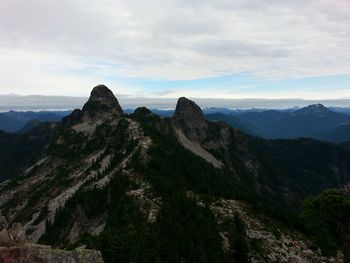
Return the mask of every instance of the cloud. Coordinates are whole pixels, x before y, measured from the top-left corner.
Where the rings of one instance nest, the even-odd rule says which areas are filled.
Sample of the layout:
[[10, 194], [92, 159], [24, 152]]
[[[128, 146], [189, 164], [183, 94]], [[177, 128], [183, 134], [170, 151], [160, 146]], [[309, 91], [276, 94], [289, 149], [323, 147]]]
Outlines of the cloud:
[[[58, 89], [63, 86], [75, 87], [75, 94], [86, 94], [85, 84], [89, 88], [99, 80], [108, 82], [115, 76], [153, 79], [180, 80], [197, 79], [245, 73], [257, 78], [272, 79], [298, 78], [316, 76], [350, 74], [350, 5], [348, 0], [265, 0], [96, 0], [92, 1], [74, 0], [1, 0], [0, 5], [0, 53], [7, 56], [0, 56], [0, 93], [8, 92], [9, 87], [13, 87], [17, 92], [26, 93], [35, 91], [47, 93], [47, 89], [51, 89], [53, 93], [64, 93]], [[120, 85], [117, 81], [111, 81], [122, 93], [140, 95], [146, 91], [141, 88]], [[21, 80], [17, 79], [18, 74], [22, 75]]]
[[173, 90], [165, 90], [163, 91], [158, 91], [151, 93], [154, 95], [163, 97], [161, 96], [168, 96], [173, 94], [176, 92]]

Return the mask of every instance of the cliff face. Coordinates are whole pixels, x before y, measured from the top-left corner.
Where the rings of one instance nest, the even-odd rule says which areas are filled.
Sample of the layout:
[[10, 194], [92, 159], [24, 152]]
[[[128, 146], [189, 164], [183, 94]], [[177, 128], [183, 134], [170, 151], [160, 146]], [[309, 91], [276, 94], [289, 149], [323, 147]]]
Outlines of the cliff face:
[[204, 140], [207, 136], [207, 130], [209, 125], [208, 124], [199, 106], [192, 101], [184, 97], [183, 97], [178, 100], [175, 112], [173, 118], [174, 123], [177, 128], [181, 129], [188, 139], [195, 141], [200, 141]]
[[106, 86], [102, 85], [97, 85], [99, 86], [94, 87], [92, 91], [91, 92], [90, 97], [88, 101], [84, 106], [82, 110], [83, 113], [87, 113], [91, 115], [102, 114], [100, 113], [106, 112], [113, 113], [119, 116], [123, 114], [123, 111], [117, 99], [113, 94], [111, 90], [109, 90]]
[[82, 109], [83, 110], [78, 109], [74, 110], [68, 117], [63, 118], [62, 122], [63, 126], [68, 128], [72, 127], [78, 131], [92, 131], [96, 126], [106, 122], [114, 121], [120, 118], [124, 114], [122, 109], [117, 99], [112, 92], [105, 85], [99, 85], [94, 87], [90, 95], [89, 100], [85, 104]]

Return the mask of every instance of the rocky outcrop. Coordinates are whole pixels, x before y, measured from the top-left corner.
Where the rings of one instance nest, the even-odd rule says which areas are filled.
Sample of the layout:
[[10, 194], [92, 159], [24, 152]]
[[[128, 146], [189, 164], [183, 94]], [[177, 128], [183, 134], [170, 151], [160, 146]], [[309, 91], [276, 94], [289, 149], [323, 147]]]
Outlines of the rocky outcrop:
[[124, 114], [122, 109], [116, 97], [114, 96], [113, 92], [104, 85], [99, 85], [94, 87], [91, 93], [89, 100], [85, 104], [82, 109], [76, 109], [67, 117], [63, 118], [62, 123], [64, 127], [70, 127], [77, 126], [74, 128], [78, 131], [86, 131], [91, 132], [96, 125], [100, 124], [105, 121], [120, 118]]
[[111, 111], [116, 114], [121, 115], [123, 114], [123, 111], [118, 101], [110, 89], [109, 89], [104, 85], [99, 85], [95, 87], [94, 87], [92, 91], [89, 99], [82, 109], [83, 113], [95, 114], [100, 113], [106, 111]]
[[65, 127], [70, 127], [74, 125], [79, 123], [81, 121], [82, 115], [82, 111], [80, 109], [76, 109], [72, 111], [71, 114], [63, 118], [61, 124]]
[[188, 150], [205, 160], [216, 168], [223, 168], [224, 164], [221, 160], [217, 159], [210, 151], [224, 146], [229, 140], [229, 127], [225, 124], [212, 125], [206, 120], [200, 107], [194, 102], [184, 97], [183, 97], [178, 100], [175, 112], [172, 118], [172, 125], [179, 142]]
[[[47, 157], [34, 165], [25, 172], [25, 176], [16, 177], [16, 183], [11, 185], [9, 180], [0, 185], [0, 231], [19, 222], [23, 225], [26, 241], [36, 243], [45, 235], [47, 228], [47, 222], [55, 223], [56, 216], [76, 194], [87, 192], [95, 188], [102, 192], [117, 175], [127, 176], [130, 181], [136, 182], [138, 187], [134, 187], [129, 196], [140, 204], [140, 211], [148, 217], [150, 222], [154, 222], [160, 206], [158, 198], [154, 196], [149, 185], [141, 177], [134, 173], [130, 164], [136, 158], [141, 162], [145, 163], [149, 160], [148, 151], [152, 144], [152, 140], [144, 134], [142, 127], [138, 122], [124, 116], [116, 98], [105, 86], [98, 86], [93, 89], [90, 98], [82, 110], [74, 110], [69, 117], [65, 119], [58, 129], [55, 137], [50, 143]], [[74, 208], [70, 221], [66, 223], [65, 227], [60, 227], [62, 239], [57, 244], [49, 243], [58, 247], [63, 247], [67, 244], [74, 244], [83, 233], [98, 235], [105, 227], [108, 213], [88, 215], [90, 207], [79, 204]], [[22, 214], [21, 219], [16, 215]], [[148, 121], [146, 116], [140, 114]], [[5, 239], [7, 234], [3, 232]]]
[[341, 252], [331, 258], [324, 257], [320, 255], [318, 249], [313, 245], [312, 241], [307, 238], [301, 233], [295, 230], [282, 225], [261, 214], [242, 201], [234, 200], [219, 199], [211, 204], [210, 208], [213, 212], [218, 222], [219, 228], [223, 230], [221, 233], [223, 240], [223, 248], [227, 251], [231, 250], [230, 244], [232, 244], [229, 239], [233, 237], [229, 235], [231, 230], [224, 227], [233, 222], [235, 217], [239, 217], [242, 221], [246, 238], [247, 245], [249, 249], [248, 257], [250, 262], [257, 263], [282, 262], [305, 262], [314, 263], [325, 262], [342, 263], [342, 257]]
[[202, 111], [198, 105], [194, 102], [184, 97], [182, 97], [178, 100], [175, 112], [173, 118], [173, 122], [175, 127], [181, 129], [188, 139], [198, 142], [204, 140], [207, 136], [208, 123], [207, 122]]
[[72, 251], [67, 251], [63, 250], [53, 249], [49, 246], [44, 246], [35, 244], [31, 244], [19, 244], [14, 246], [8, 247], [0, 247], [0, 262], [13, 263], [19, 262], [22, 263], [60, 263], [64, 262], [75, 263], [103, 263], [102, 255], [99, 251], [93, 250], [79, 249]]

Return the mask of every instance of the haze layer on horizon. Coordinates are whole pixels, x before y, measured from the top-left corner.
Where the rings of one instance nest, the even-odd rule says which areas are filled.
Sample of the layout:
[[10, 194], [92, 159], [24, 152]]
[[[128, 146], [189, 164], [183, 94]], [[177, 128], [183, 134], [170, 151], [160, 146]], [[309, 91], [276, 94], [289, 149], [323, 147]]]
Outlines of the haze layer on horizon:
[[233, 99], [249, 98], [323, 100], [350, 99], [350, 2], [346, 0], [265, 0], [143, 0], [96, 0], [92, 1], [72, 0], [51, 1], [43, 0], [1, 0], [0, 8], [0, 94], [31, 94], [77, 96], [87, 97], [92, 87], [103, 82], [117, 94], [137, 98], [144, 97], [170, 100], [183, 96], [194, 98]]
[[[243, 109], [287, 109], [297, 107], [304, 107], [312, 104], [321, 103], [328, 107], [350, 108], [350, 99], [336, 100], [312, 100], [290, 99], [222, 99], [200, 98], [192, 98], [202, 109], [209, 108]], [[47, 111], [56, 110], [60, 111], [65, 110], [72, 110], [77, 108], [81, 109], [88, 98], [86, 97], [49, 96], [41, 96], [33, 95], [29, 96], [7, 95], [0, 95], [0, 112], [5, 112], [13, 110], [18, 111]], [[123, 109], [135, 109], [139, 107], [145, 107], [152, 109], [171, 110], [175, 108], [178, 99], [172, 98], [150, 98], [138, 97], [120, 96], [116, 95]]]

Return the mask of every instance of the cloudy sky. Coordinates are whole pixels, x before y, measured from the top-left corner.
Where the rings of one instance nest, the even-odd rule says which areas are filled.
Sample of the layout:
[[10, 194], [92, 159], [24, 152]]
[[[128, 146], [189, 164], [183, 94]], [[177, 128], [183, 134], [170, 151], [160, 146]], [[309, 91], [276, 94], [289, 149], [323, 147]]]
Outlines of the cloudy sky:
[[350, 98], [350, 0], [156, 0], [0, 0], [0, 94], [29, 94], [87, 96], [93, 86], [103, 82], [117, 94], [141, 97], [172, 98], [183, 96], [206, 98], [292, 98], [315, 99], [341, 99]]

